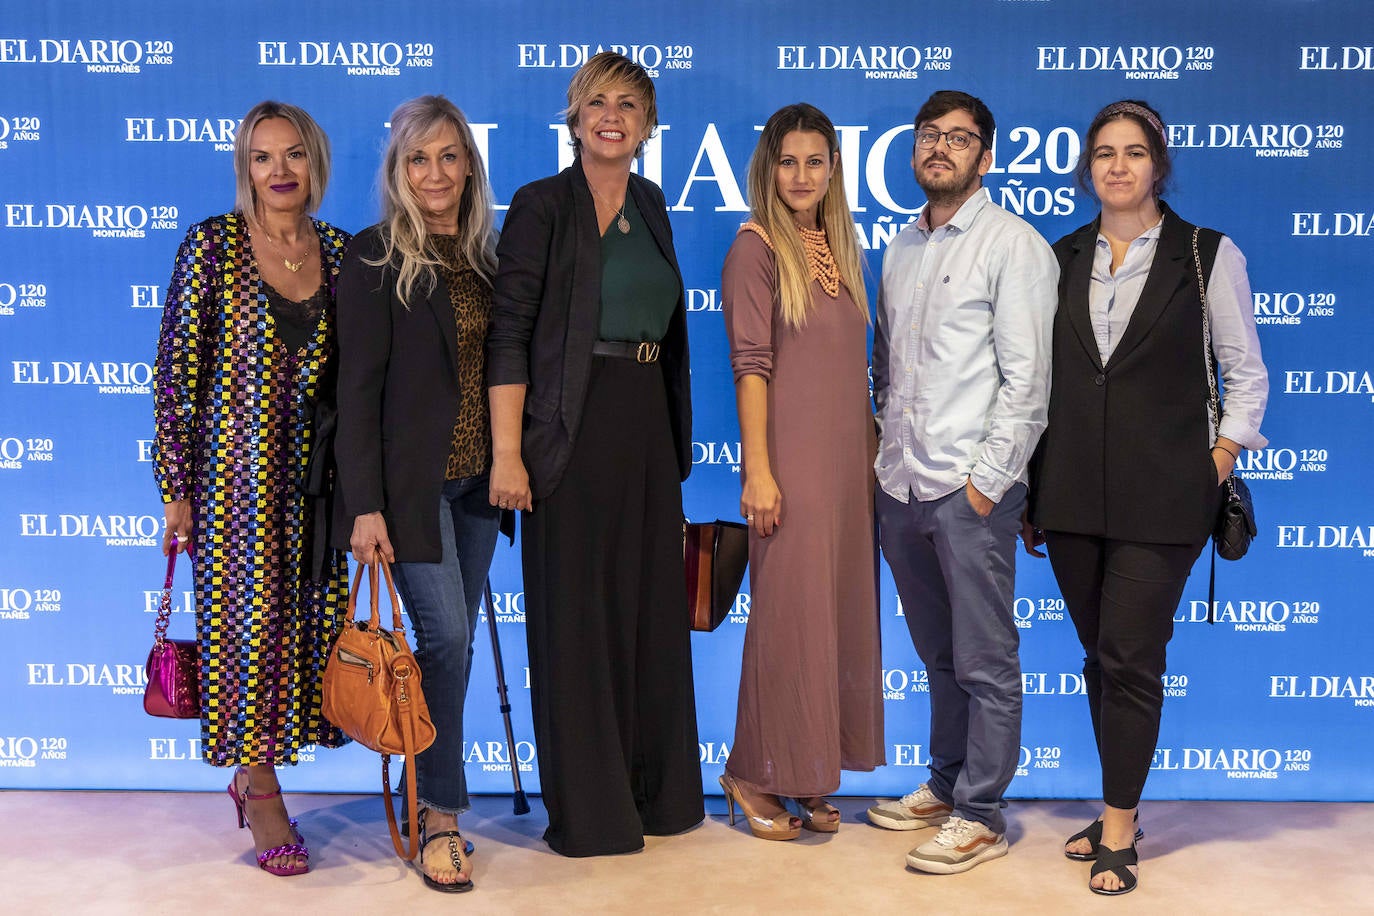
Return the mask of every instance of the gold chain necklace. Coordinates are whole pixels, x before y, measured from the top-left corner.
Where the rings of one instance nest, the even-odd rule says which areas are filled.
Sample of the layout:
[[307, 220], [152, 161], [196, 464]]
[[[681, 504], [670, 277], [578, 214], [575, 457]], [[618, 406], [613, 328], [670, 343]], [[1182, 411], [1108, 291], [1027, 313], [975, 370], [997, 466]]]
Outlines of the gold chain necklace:
[[282, 258], [283, 265], [293, 273], [299, 272], [309, 258], [310, 250], [308, 244], [304, 255], [297, 261], [291, 261], [287, 255], [286, 250], [274, 240], [267, 230], [265, 224], [254, 220], [261, 230], [262, 234]]
[[[624, 202], [619, 209], [615, 207], [598, 192], [595, 187], [588, 181], [588, 186], [596, 197], [602, 201], [605, 205], [615, 211], [618, 215], [617, 226], [621, 234], [628, 234], [631, 229], [631, 225], [625, 215], [624, 210]], [[628, 186], [625, 193], [628, 199]]]

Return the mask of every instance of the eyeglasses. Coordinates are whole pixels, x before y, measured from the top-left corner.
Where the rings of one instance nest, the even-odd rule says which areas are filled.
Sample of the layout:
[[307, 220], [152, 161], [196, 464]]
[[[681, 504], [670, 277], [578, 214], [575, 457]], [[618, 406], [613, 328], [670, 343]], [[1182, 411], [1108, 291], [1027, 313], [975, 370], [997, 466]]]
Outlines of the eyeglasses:
[[915, 136], [916, 145], [921, 148], [928, 149], [936, 146], [941, 137], [945, 138], [946, 145], [953, 151], [962, 151], [968, 147], [972, 139], [977, 139], [981, 143], [986, 144], [981, 135], [960, 129], [956, 129], [948, 131], [939, 131], [928, 128], [917, 132]]

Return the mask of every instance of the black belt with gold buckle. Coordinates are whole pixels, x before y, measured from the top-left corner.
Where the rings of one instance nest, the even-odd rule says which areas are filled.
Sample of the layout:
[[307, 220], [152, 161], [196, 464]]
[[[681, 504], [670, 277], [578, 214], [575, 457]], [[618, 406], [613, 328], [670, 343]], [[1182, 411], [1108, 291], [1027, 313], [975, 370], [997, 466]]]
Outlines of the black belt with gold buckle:
[[657, 362], [661, 348], [660, 343], [656, 341], [622, 341], [598, 340], [594, 343], [592, 351], [594, 355], [605, 356], [628, 359], [632, 359], [641, 364], [649, 364]]

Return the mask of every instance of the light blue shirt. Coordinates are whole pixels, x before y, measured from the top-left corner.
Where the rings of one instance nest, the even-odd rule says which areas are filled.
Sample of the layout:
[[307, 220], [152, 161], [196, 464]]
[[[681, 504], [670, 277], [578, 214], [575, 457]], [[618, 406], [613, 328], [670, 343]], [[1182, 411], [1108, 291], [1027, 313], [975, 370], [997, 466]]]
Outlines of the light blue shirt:
[[[1258, 430], [1267, 405], [1268, 381], [1253, 316], [1253, 303], [1244, 257], [1230, 238], [1223, 235], [1207, 285], [1208, 320], [1216, 365], [1222, 376], [1223, 401], [1220, 434], [1251, 450], [1266, 447], [1268, 440]], [[1111, 271], [1112, 254], [1108, 240], [1100, 234], [1097, 238], [1089, 291], [1089, 316], [1102, 364], [1106, 367], [1137, 306], [1157, 250], [1163, 219], [1131, 242], [1114, 275]], [[1211, 430], [1211, 441], [1215, 443], [1217, 431]], [[1189, 262], [1190, 279], [1194, 268]], [[1199, 327], [1199, 346], [1203, 338]]]
[[927, 210], [892, 241], [885, 254], [878, 302], [873, 361], [874, 393], [882, 435], [875, 466], [879, 485], [894, 499], [930, 501], [959, 490], [969, 479], [982, 494], [998, 503], [1013, 484], [1027, 481], [1026, 466], [1046, 425], [1050, 377], [1050, 336], [1057, 298], [1058, 266], [1049, 244], [1027, 222], [995, 205], [982, 189], [965, 202], [947, 224], [931, 230]]

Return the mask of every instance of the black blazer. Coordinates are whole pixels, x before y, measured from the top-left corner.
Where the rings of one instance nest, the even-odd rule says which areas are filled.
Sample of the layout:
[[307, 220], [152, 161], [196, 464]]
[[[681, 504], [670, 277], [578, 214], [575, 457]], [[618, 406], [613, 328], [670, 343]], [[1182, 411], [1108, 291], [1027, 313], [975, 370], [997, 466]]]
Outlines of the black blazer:
[[[1053, 247], [1061, 267], [1059, 299], [1052, 335], [1052, 380], [1047, 429], [1032, 463], [1033, 522], [1044, 529], [1150, 543], [1195, 544], [1207, 537], [1215, 522], [1219, 493], [1209, 447], [1208, 389], [1203, 351], [1202, 313], [1191, 243], [1192, 227], [1161, 202], [1164, 226], [1138, 303], [1106, 366], [1100, 360], [1089, 316], [1089, 288], [1099, 226], [1098, 220], [1063, 237]], [[1199, 236], [1205, 276], [1209, 272], [1221, 235], [1205, 228]]]
[[448, 288], [441, 276], [429, 291], [420, 283], [412, 290], [408, 310], [398, 299], [394, 266], [372, 267], [363, 260], [378, 260], [385, 250], [380, 226], [373, 226], [355, 236], [348, 248], [339, 281], [337, 322], [339, 345], [337, 464], [334, 540], [338, 548], [347, 550], [355, 517], [382, 510], [398, 562], [438, 562], [441, 558], [438, 506], [459, 405], [456, 322]]
[[[494, 285], [492, 326], [487, 340], [487, 385], [527, 384], [521, 452], [536, 500], [553, 493], [565, 471], [580, 424], [588, 390], [593, 345], [598, 336], [600, 313], [601, 251], [595, 206], [579, 160], [559, 174], [523, 186], [513, 197], [498, 244], [499, 267]], [[663, 193], [654, 183], [631, 173], [628, 188], [657, 245], [679, 278], [679, 298], [662, 344], [660, 357], [681, 479], [686, 479], [691, 467], [691, 411], [685, 300]]]

